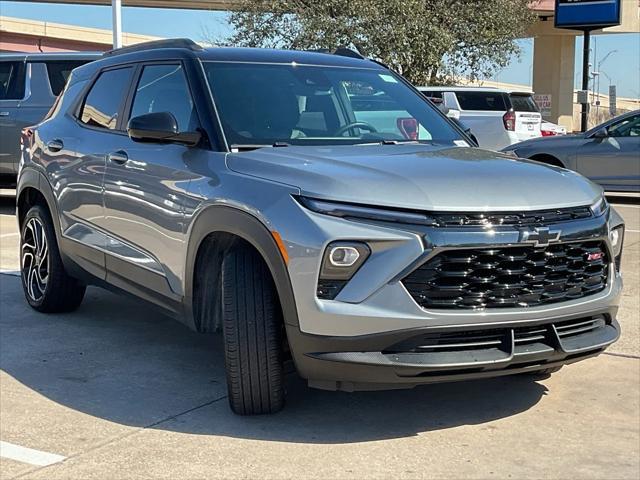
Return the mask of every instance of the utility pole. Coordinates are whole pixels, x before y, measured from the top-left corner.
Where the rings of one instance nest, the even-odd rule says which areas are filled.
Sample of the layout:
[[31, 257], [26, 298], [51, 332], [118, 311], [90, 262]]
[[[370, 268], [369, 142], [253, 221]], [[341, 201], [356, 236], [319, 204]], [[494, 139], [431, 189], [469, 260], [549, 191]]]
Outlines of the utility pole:
[[122, 0], [112, 0], [112, 21], [113, 43], [113, 49], [122, 48]]
[[[584, 30], [582, 73], [582, 91], [588, 92], [589, 86], [589, 56], [591, 32], [588, 28]], [[581, 108], [581, 131], [585, 133], [588, 128], [588, 93], [587, 94], [587, 101], [582, 103]]]

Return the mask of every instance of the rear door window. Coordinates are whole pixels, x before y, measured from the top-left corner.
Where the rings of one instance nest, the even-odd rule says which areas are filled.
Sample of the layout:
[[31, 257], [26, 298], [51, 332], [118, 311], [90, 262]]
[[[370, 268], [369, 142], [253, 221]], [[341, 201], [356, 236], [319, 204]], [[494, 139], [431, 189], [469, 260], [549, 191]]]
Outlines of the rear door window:
[[88, 62], [87, 60], [52, 61], [54, 60], [45, 62], [49, 81], [53, 95], [58, 96], [62, 91], [72, 70]]
[[505, 112], [509, 110], [506, 95], [500, 92], [485, 92], [471, 91], [467, 92], [459, 91], [456, 94], [460, 107], [464, 110], [489, 111], [501, 111]]
[[513, 110], [517, 112], [539, 112], [539, 108], [531, 95], [519, 95], [512, 94], [510, 97], [512, 105]]
[[93, 85], [85, 99], [81, 112], [80, 117], [81, 122], [89, 126], [114, 130], [116, 129], [120, 110], [131, 81], [132, 67], [128, 67], [106, 71], [101, 74]]
[[0, 64], [0, 100], [22, 100], [25, 95], [25, 66], [24, 62], [18, 61], [2, 61]]

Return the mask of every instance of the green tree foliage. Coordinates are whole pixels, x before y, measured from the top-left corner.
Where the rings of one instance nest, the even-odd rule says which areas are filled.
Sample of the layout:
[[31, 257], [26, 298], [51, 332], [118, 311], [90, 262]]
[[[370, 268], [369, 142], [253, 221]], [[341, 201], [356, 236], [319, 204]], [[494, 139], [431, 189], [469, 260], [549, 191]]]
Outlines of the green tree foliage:
[[506, 66], [512, 57], [521, 53], [515, 39], [522, 37], [535, 19], [529, 8], [530, 0], [243, 0], [229, 19], [235, 33], [215, 44], [243, 46], [300, 49], [333, 49], [346, 46], [356, 48], [362, 55], [380, 60], [416, 84], [434, 84], [447, 82], [458, 76], [474, 78], [491, 76], [495, 71]]

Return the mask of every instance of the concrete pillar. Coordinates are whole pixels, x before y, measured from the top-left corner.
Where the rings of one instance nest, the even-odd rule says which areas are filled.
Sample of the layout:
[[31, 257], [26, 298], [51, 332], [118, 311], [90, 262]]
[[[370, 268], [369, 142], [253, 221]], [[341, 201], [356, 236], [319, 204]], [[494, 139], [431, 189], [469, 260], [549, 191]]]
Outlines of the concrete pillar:
[[565, 126], [569, 132], [574, 131], [573, 118], [573, 103], [575, 60], [575, 35], [543, 35], [535, 37], [534, 42], [533, 91], [537, 94], [551, 94], [551, 113], [547, 120]]

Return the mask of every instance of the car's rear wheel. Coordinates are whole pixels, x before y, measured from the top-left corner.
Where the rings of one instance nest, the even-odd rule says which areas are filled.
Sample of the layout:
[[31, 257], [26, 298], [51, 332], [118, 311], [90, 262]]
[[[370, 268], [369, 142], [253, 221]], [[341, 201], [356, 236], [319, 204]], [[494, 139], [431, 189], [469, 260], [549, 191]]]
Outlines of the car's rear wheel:
[[67, 274], [62, 263], [51, 218], [48, 211], [42, 205], [35, 205], [27, 213], [22, 224], [20, 250], [21, 274], [23, 288], [26, 299], [30, 306], [36, 310], [47, 313], [64, 312], [75, 310], [81, 304], [85, 291], [85, 286]]
[[281, 311], [274, 283], [268, 268], [261, 256], [251, 247], [240, 244], [231, 249], [225, 257], [223, 264], [222, 279], [223, 301], [223, 330], [225, 354], [225, 361], [230, 407], [236, 413], [242, 415], [273, 413], [279, 411], [284, 405], [283, 371], [282, 362], [282, 324]]

